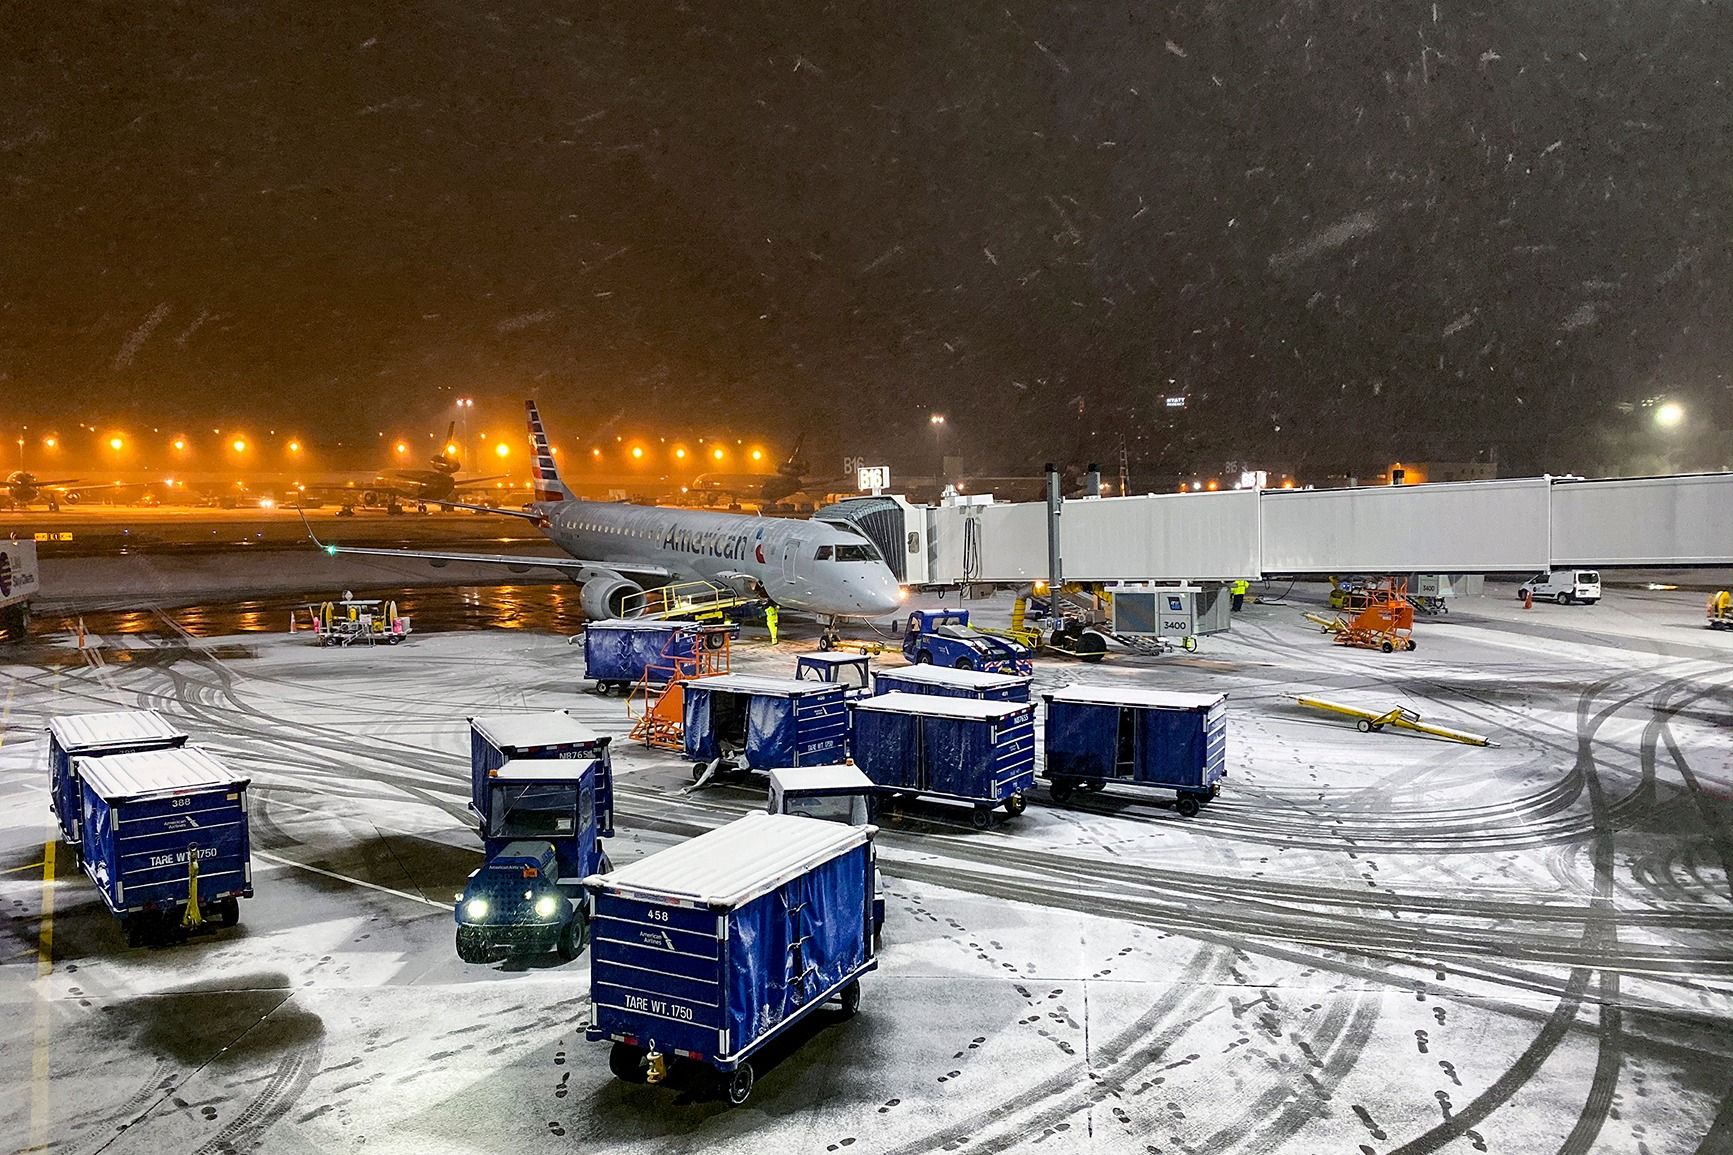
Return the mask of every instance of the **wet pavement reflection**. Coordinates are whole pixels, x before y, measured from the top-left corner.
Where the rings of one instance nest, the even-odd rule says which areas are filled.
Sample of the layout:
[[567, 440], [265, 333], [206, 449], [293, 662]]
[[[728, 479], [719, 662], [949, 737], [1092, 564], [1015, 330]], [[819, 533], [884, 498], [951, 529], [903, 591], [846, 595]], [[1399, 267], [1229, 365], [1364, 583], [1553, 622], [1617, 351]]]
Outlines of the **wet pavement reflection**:
[[[535, 583], [427, 588], [356, 589], [355, 597], [396, 601], [399, 613], [410, 617], [417, 632], [511, 629], [566, 634], [575, 633], [584, 621], [575, 585]], [[340, 591], [320, 590], [241, 600], [208, 602], [159, 610], [151, 608], [81, 613], [86, 630], [98, 634], [142, 634], [172, 636], [179, 631], [201, 638], [256, 632], [287, 632], [292, 613], [301, 628], [309, 628], [308, 606], [340, 597]], [[38, 622], [42, 630], [62, 629], [62, 624], [50, 616]]]

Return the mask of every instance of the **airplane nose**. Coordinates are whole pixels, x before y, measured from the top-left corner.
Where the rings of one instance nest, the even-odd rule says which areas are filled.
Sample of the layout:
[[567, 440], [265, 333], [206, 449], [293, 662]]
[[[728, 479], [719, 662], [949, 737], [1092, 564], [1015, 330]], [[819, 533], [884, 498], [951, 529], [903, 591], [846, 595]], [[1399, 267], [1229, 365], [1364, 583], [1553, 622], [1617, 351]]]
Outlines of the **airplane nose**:
[[887, 615], [897, 610], [902, 603], [902, 593], [896, 585], [891, 584], [885, 587], [874, 588], [866, 592], [863, 598], [863, 607], [875, 615]]

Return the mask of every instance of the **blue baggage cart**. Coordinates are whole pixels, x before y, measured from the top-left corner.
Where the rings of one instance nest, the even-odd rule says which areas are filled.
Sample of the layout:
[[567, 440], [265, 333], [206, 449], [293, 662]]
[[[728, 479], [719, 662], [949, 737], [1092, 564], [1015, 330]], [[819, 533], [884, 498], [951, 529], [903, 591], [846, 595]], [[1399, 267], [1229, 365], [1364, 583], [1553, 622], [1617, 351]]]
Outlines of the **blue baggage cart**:
[[869, 692], [871, 659], [869, 654], [835, 651], [821, 651], [796, 656], [795, 680], [831, 682], [845, 686], [849, 697], [866, 696]]
[[185, 746], [73, 760], [81, 792], [82, 867], [96, 884], [107, 907], [123, 923], [130, 945], [140, 945], [156, 932], [197, 926], [209, 920], [227, 928], [239, 920], [239, 898], [252, 896], [246, 778], [234, 774], [201, 749]]
[[727, 673], [683, 682], [683, 740], [685, 756], [694, 762], [693, 777], [696, 782], [707, 774], [842, 762], [846, 754], [848, 722], [844, 687], [840, 684]]
[[1034, 708], [1031, 704], [901, 693], [893, 693], [851, 702], [853, 760], [883, 792], [963, 801], [972, 805], [971, 822], [980, 829], [990, 826], [993, 807], [1001, 805], [1013, 816], [1023, 813], [1034, 782]]
[[567, 759], [600, 760], [601, 765], [594, 789], [598, 828], [603, 836], [612, 836], [612, 791], [610, 737], [597, 732], [560, 710], [533, 713], [507, 714], [470, 717], [472, 797], [468, 809], [479, 825], [485, 821], [488, 810], [488, 773], [514, 759]]
[[961, 669], [931, 664], [918, 664], [874, 672], [874, 694], [897, 692], [1025, 703], [1029, 701], [1032, 676]]
[[757, 812], [615, 871], [586, 879], [594, 904], [591, 1041], [611, 1041], [610, 1068], [623, 1081], [660, 1083], [676, 1061], [707, 1065], [722, 1074], [728, 1102], [739, 1106], [751, 1093], [755, 1076], [751, 1059], [760, 1048], [829, 1000], [838, 999], [845, 1016], [853, 1016], [860, 1002], [859, 977], [876, 967], [871, 931], [875, 828]]
[[722, 650], [739, 627], [731, 625], [705, 625], [682, 621], [626, 619], [609, 619], [587, 623], [583, 635], [586, 675], [596, 683], [595, 692], [605, 695], [611, 687], [624, 692], [647, 676], [657, 688], [669, 683], [677, 659], [695, 660], [705, 650]]
[[74, 770], [74, 759], [182, 746], [188, 737], [154, 710], [130, 710], [62, 716], [49, 720], [50, 808], [60, 828], [63, 840], [78, 850], [81, 846], [79, 826], [83, 799]]
[[[768, 774], [769, 788], [767, 813], [786, 814], [862, 826], [871, 824], [875, 784], [852, 764], [771, 769]], [[873, 883], [873, 929], [875, 951], [880, 947], [885, 911], [882, 883], [875, 867]]]
[[1226, 776], [1226, 693], [1188, 693], [1104, 686], [1074, 685], [1042, 696], [1046, 703], [1044, 776], [1054, 801], [1064, 805], [1077, 790], [1100, 791], [1109, 783], [1174, 792], [1178, 813], [1189, 818], [1219, 793], [1221, 780]]
[[485, 771], [478, 825], [487, 861], [470, 875], [454, 909], [457, 954], [464, 962], [477, 963], [553, 950], [569, 961], [581, 953], [588, 939], [589, 916], [583, 878], [612, 869], [598, 839], [611, 832], [611, 819], [597, 802], [612, 772], [606, 738], [597, 757], [517, 758]]

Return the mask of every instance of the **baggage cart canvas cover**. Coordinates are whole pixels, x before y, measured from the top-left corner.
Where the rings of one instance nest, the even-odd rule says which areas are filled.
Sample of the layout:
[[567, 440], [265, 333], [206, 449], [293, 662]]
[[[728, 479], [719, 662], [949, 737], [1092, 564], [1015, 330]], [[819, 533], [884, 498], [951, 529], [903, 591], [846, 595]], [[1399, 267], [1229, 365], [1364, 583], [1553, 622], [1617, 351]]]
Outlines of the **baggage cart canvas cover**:
[[614, 681], [638, 681], [650, 667], [668, 661], [671, 649], [676, 649], [690, 657], [691, 644], [688, 638], [676, 648], [675, 640], [692, 629], [689, 624], [624, 620], [610, 620], [590, 623], [584, 631], [585, 674], [592, 679]]
[[[1046, 725], [1046, 776], [1119, 780], [1171, 786], [1205, 787], [1222, 777], [1225, 767], [1225, 706], [1218, 700], [1210, 709], [1164, 709], [1059, 700], [1058, 696], [1048, 702]], [[1122, 711], [1132, 714], [1131, 774], [1121, 776], [1120, 719]]]
[[[629, 1034], [662, 1050], [681, 1049], [712, 1058], [740, 1055], [794, 1014], [819, 1001], [869, 965], [871, 902], [870, 829], [778, 815], [754, 814], [672, 849], [712, 863], [718, 890], [733, 888], [737, 893], [698, 896], [699, 905], [668, 906], [653, 887], [640, 888], [623, 871], [586, 880], [597, 889], [592, 981], [598, 1031]], [[780, 850], [791, 843], [812, 848], [791, 873]], [[753, 879], [754, 857], [770, 869]], [[659, 854], [633, 866], [650, 867]]]

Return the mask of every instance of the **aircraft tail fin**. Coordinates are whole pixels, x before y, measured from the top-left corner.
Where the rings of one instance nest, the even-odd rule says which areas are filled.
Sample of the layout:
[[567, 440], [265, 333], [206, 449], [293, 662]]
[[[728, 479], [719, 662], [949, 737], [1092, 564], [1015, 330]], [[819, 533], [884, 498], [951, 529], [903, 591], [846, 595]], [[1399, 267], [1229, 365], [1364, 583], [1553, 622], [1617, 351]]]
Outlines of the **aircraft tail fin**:
[[559, 478], [553, 456], [537, 406], [533, 400], [526, 400], [525, 404], [533, 455], [533, 501], [546, 502], [572, 499], [573, 494]]

